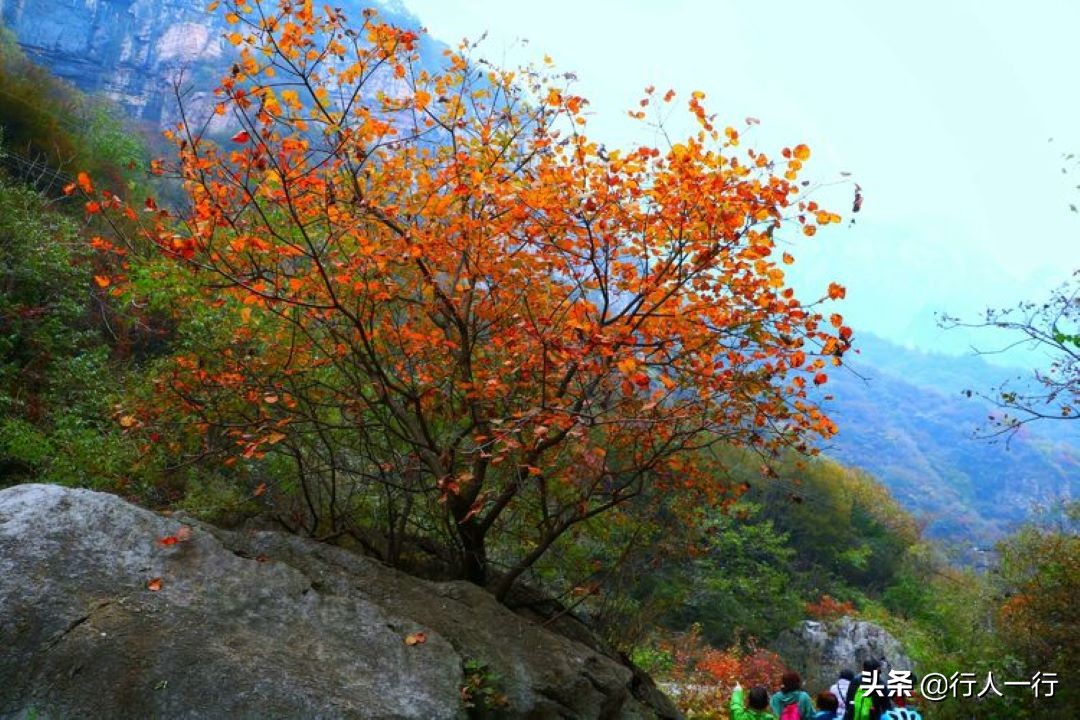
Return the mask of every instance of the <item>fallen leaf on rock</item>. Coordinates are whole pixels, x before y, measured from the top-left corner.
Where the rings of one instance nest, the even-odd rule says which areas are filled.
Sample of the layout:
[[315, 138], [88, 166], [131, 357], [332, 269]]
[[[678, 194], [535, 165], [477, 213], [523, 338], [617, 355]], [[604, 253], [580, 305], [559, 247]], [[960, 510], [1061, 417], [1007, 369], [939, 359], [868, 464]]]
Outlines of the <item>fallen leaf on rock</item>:
[[409, 646], [412, 646], [426, 642], [426, 634], [423, 632], [418, 632], [407, 635], [404, 639], [404, 643]]
[[156, 592], [161, 590], [162, 586], [162, 578], [157, 577], [148, 581], [146, 585], [147, 589], [152, 592]]
[[175, 534], [158, 539], [159, 544], [166, 547], [175, 545], [178, 543], [190, 540], [192, 533], [190, 527], [186, 526], [182, 526]]

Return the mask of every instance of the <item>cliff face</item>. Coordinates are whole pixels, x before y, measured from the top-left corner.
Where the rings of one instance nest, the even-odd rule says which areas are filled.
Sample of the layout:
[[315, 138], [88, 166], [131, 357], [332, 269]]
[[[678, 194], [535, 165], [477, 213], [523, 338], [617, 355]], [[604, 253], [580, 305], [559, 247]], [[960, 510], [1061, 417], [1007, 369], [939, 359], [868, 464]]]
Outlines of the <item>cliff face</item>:
[[[177, 117], [175, 85], [182, 72], [186, 107], [205, 108], [234, 51], [222, 38], [226, 28], [221, 9], [210, 14], [206, 9], [210, 0], [0, 0], [0, 21], [14, 33], [29, 58], [88, 93], [101, 92], [118, 103], [130, 117], [161, 128], [173, 125]], [[358, 25], [362, 6], [375, 5], [384, 21], [406, 26], [417, 26], [417, 21], [396, 2], [382, 3], [351, 1], [333, 3], [343, 5], [349, 17]]]
[[0, 12], [4, 25], [14, 32], [23, 48], [33, 60], [87, 92], [101, 92], [119, 103], [131, 117], [158, 125], [168, 124], [172, 114], [174, 80], [182, 68], [192, 81], [209, 80], [220, 70], [225, 49], [222, 34], [224, 23], [220, 16], [207, 13], [203, 0], [0, 0]]

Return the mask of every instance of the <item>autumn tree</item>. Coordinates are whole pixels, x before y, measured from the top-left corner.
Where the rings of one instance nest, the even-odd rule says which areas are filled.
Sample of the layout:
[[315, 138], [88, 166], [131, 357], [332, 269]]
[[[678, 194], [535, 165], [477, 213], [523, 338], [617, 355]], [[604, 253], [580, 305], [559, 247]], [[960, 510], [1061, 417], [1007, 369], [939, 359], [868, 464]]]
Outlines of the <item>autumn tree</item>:
[[[290, 462], [305, 507], [296, 524], [314, 535], [340, 532], [355, 521], [380, 530], [380, 554], [393, 562], [406, 538], [427, 538], [451, 547], [461, 576], [479, 583], [494, 581], [500, 595], [571, 528], [653, 492], [688, 494], [714, 504], [733, 494], [708, 448], [722, 443], [752, 447], [764, 457], [784, 447], [813, 453], [813, 439], [834, 434], [835, 426], [806, 395], [848, 346], [851, 330], [796, 298], [781, 267], [794, 259], [778, 250], [775, 232], [790, 225], [808, 235], [840, 218], [804, 198], [797, 177], [811, 151], [801, 144], [774, 157], [750, 150], [738, 156], [739, 132], [715, 126], [697, 91], [687, 101], [697, 131], [679, 143], [612, 151], [585, 136], [587, 102], [549, 69], [508, 72], [469, 58], [472, 47], [446, 53], [443, 69], [428, 70], [418, 56], [419, 33], [379, 23], [369, 11], [354, 30], [340, 11], [284, 1], [223, 4], [240, 57], [218, 89], [216, 110], [238, 128], [229, 141], [211, 142], [203, 118], [186, 117], [174, 134], [179, 159], [155, 168], [181, 177], [190, 205], [183, 213], [160, 210], [151, 199], [138, 213], [83, 182], [90, 211], [148, 219], [143, 237], [99, 239], [99, 247], [127, 252], [106, 280], [135, 306], [150, 280], [177, 284], [170, 301], [178, 318], [201, 317], [197, 331], [158, 376], [159, 396], [133, 413], [139, 429], [182, 453], [222, 456], [226, 462]], [[634, 116], [674, 101], [649, 89]], [[844, 296], [833, 283], [821, 301]]]

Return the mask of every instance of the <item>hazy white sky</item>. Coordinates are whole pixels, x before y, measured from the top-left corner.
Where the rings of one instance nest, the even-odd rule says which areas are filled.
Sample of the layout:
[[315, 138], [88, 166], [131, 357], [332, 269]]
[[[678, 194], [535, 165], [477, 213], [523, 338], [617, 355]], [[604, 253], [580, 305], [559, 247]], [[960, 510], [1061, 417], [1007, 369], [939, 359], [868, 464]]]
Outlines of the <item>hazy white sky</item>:
[[[508, 0], [403, 0], [435, 37], [449, 43], [487, 31], [486, 57], [511, 64], [551, 54], [559, 68], [576, 72], [579, 92], [591, 100], [590, 134], [610, 146], [652, 141], [624, 116], [646, 85], [676, 89], [683, 98], [699, 88], [722, 123], [739, 127], [748, 115], [762, 122], [744, 142], [769, 152], [803, 141], [815, 151], [805, 176], [827, 182], [850, 170], [867, 198], [854, 226], [832, 226], [811, 240], [795, 241], [797, 287], [805, 297], [822, 292], [831, 278], [849, 286], [848, 299], [840, 309], [856, 328], [929, 349], [964, 344], [959, 337], [938, 332], [931, 317], [936, 310], [972, 315], [983, 307], [1039, 297], [1080, 265], [1080, 216], [1069, 211], [1069, 203], [1080, 205], [1080, 172], [1062, 173], [1064, 152], [1080, 152], [1080, 41], [1080, 2], [943, 0], [891, 2], [760, 0], [550, 0], [526, 3]], [[820, 193], [825, 205], [849, 217], [852, 190], [850, 186]]]

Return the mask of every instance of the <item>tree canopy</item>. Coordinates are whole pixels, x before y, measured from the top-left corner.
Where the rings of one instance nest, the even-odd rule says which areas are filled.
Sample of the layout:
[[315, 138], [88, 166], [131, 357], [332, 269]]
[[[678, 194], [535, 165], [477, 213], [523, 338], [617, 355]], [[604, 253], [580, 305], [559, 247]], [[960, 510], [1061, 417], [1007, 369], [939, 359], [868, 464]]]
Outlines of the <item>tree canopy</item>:
[[[159, 370], [156, 396], [123, 416], [133, 430], [181, 455], [292, 464], [303, 501], [293, 517], [299, 530], [332, 535], [359, 521], [380, 531], [382, 554], [392, 561], [406, 538], [433, 538], [452, 548], [461, 576], [483, 584], [496, 576], [501, 594], [570, 528], [655, 490], [721, 503], [736, 494], [708, 448], [721, 444], [750, 447], [765, 457], [787, 447], [813, 454], [813, 441], [837, 430], [807, 394], [848, 347], [852, 331], [816, 304], [845, 295], [836, 283], [812, 303], [801, 302], [786, 282], [776, 231], [790, 225], [809, 235], [840, 218], [806, 198], [798, 177], [811, 152], [804, 144], [782, 149], [775, 158], [750, 149], [740, 155], [738, 130], [716, 126], [698, 91], [686, 103], [698, 131], [679, 142], [612, 151], [585, 135], [587, 101], [551, 70], [504, 71], [470, 58], [470, 45], [446, 54], [444, 68], [433, 72], [418, 60], [418, 33], [380, 23], [370, 11], [355, 30], [340, 11], [284, 2], [222, 3], [240, 57], [217, 91], [216, 114], [228, 116], [238, 131], [223, 143], [205, 136], [203, 119], [188, 117], [173, 133], [179, 160], [155, 164], [156, 171], [181, 178], [188, 202], [182, 211], [164, 210], [150, 198], [138, 212], [79, 176], [88, 210], [112, 221], [115, 236], [94, 241], [113, 265], [97, 282], [140, 313], [154, 284], [170, 283], [170, 311], [190, 338]], [[676, 99], [648, 88], [635, 118]]]

